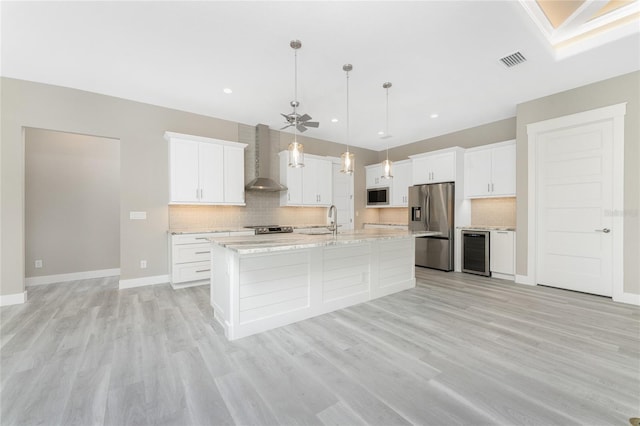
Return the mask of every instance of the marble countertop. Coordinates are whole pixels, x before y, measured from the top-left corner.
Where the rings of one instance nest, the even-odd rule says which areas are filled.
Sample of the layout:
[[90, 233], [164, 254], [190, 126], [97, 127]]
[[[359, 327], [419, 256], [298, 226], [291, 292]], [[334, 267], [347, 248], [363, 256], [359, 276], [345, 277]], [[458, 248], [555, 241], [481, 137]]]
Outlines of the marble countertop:
[[[239, 226], [221, 226], [219, 227], [197, 228], [175, 229], [169, 229], [168, 233], [176, 235], [177, 234], [197, 234], [201, 233], [224, 232], [238, 232], [251, 231], [251, 229], [245, 227]], [[329, 224], [304, 224], [300, 225], [281, 225], [284, 226], [289, 226], [295, 229], [318, 228], [326, 228]]]
[[393, 226], [408, 226], [408, 224], [406, 223], [390, 223], [372, 222], [367, 222], [362, 225], [374, 225]]
[[500, 226], [477, 225], [479, 226], [472, 225], [468, 225], [470, 226], [465, 226], [457, 227], [457, 229], [466, 230], [493, 230], [512, 231], [516, 231], [516, 227]]
[[411, 232], [402, 230], [380, 229], [367, 229], [340, 233], [336, 236], [330, 235], [314, 235], [290, 233], [286, 234], [273, 234], [239, 237], [214, 237], [209, 239], [212, 243], [234, 251], [241, 254], [263, 253], [287, 250], [302, 249], [347, 244], [354, 244], [377, 240], [408, 238], [426, 236], [441, 235], [437, 232]]

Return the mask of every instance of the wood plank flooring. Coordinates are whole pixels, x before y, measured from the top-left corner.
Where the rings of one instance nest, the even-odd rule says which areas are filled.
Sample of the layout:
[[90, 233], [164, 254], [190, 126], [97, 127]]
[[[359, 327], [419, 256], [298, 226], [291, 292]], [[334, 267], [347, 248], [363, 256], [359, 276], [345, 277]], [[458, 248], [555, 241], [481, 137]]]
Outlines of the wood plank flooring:
[[207, 286], [173, 291], [167, 284], [119, 291], [115, 279], [97, 279], [28, 288], [28, 304], [0, 308], [1, 425], [299, 425], [463, 425], [629, 425], [628, 418], [640, 416], [640, 309], [604, 298], [550, 288], [523, 286], [500, 280], [417, 268], [417, 288], [230, 343], [214, 320]]

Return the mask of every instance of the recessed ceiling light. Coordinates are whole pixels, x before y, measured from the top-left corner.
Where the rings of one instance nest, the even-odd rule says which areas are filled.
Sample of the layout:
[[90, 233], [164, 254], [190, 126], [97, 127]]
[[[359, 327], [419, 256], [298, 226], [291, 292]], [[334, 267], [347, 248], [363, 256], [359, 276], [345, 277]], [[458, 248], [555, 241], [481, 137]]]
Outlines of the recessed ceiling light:
[[382, 136], [383, 134], [384, 136], [385, 132], [381, 130], [382, 131], [378, 131], [378, 135]]
[[434, 119], [439, 117], [439, 114], [435, 113], [432, 113], [430, 116], [430, 118]]
[[232, 89], [228, 88], [224, 88], [223, 91], [226, 94], [230, 94], [232, 93]]
[[333, 123], [337, 123], [339, 120], [336, 118], [332, 118], [331, 121]]

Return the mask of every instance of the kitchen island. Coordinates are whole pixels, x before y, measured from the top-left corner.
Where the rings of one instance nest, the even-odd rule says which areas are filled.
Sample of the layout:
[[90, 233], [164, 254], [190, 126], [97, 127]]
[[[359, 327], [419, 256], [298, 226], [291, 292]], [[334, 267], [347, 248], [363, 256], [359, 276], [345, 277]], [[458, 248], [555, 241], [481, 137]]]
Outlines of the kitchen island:
[[371, 229], [330, 235], [277, 234], [241, 237], [212, 238], [210, 298], [216, 320], [223, 326], [227, 339], [233, 340], [343, 308], [407, 289], [415, 287], [415, 237], [437, 235], [433, 232], [412, 233], [400, 230]]

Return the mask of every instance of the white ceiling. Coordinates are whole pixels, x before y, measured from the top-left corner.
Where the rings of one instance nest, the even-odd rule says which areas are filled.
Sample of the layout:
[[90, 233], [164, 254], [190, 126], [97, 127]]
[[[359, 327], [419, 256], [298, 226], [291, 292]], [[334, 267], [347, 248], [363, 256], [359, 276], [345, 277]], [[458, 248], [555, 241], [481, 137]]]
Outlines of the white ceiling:
[[[279, 113], [289, 113], [293, 92], [293, 51], [288, 44], [293, 38], [303, 41], [298, 55], [299, 111], [320, 122], [320, 128], [307, 130], [305, 136], [345, 143], [346, 84], [342, 64], [352, 63], [350, 101], [351, 145], [377, 150], [405, 144], [458, 130], [514, 116], [519, 103], [640, 69], [640, 39], [639, 32], [560, 60], [518, 1], [340, 2], [20, 2], [2, 2], [2, 76], [65, 86], [203, 114], [253, 125], [263, 123], [278, 129], [285, 123]], [[389, 96], [391, 139], [381, 139], [377, 132], [385, 128], [385, 80], [393, 83]], [[498, 58], [520, 51], [528, 61], [508, 70]], [[227, 86], [234, 91], [229, 96], [221, 91]]]

